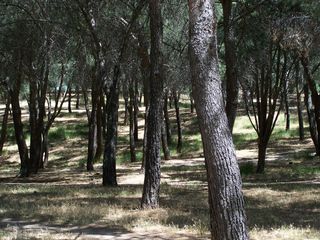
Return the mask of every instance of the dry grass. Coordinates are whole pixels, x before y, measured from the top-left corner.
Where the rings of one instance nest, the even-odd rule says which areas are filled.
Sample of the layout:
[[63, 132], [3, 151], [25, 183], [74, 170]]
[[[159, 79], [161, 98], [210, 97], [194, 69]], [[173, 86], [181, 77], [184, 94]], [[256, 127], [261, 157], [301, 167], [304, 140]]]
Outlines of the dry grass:
[[[162, 163], [161, 208], [154, 210], [140, 210], [139, 205], [142, 192], [143, 175], [140, 171], [140, 163], [126, 163], [118, 166], [119, 188], [105, 188], [101, 186], [101, 163], [96, 164], [96, 171], [88, 174], [84, 169], [86, 150], [86, 140], [85, 117], [83, 111], [71, 114], [64, 112], [61, 118], [54, 124], [49, 168], [42, 171], [36, 176], [26, 179], [15, 178], [19, 169], [19, 163], [16, 147], [12, 144], [6, 146], [0, 165], [0, 239], [150, 239], [209, 239], [208, 209], [205, 171], [199, 145], [200, 138], [196, 128], [197, 124], [193, 115], [188, 114], [188, 109], [183, 109], [183, 119], [185, 145], [182, 155], [175, 154], [173, 159]], [[249, 171], [243, 177], [245, 198], [251, 239], [288, 239], [293, 240], [320, 239], [320, 227], [318, 219], [320, 214], [319, 159], [310, 156], [313, 147], [308, 140], [301, 143], [290, 135], [274, 140], [268, 152], [267, 172], [260, 176]], [[241, 165], [249, 162], [256, 163], [256, 154], [254, 134], [245, 118], [241, 117], [237, 120], [235, 133], [240, 134], [239, 145], [247, 147], [238, 151]], [[126, 139], [128, 127], [121, 124], [119, 155], [125, 160], [127, 145]], [[283, 127], [281, 122], [278, 129]]]

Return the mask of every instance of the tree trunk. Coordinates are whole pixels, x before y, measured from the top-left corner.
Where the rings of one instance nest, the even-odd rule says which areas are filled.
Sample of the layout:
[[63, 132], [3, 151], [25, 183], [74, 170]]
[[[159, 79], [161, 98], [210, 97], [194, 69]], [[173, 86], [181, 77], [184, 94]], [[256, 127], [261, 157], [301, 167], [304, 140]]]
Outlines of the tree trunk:
[[317, 87], [315, 82], [313, 78], [312, 79], [312, 74], [309, 69], [309, 59], [305, 58], [306, 57], [301, 57], [301, 62], [304, 69], [304, 73], [306, 80], [306, 81], [311, 92], [311, 96], [312, 102], [314, 109], [315, 120], [316, 126], [317, 140], [316, 151], [317, 155], [320, 155], [320, 97], [317, 91]]
[[135, 142], [135, 138], [134, 133], [135, 133], [134, 114], [134, 107], [136, 99], [134, 86], [133, 85], [134, 83], [131, 79], [129, 89], [130, 100], [129, 103], [129, 109], [128, 107], [129, 113], [129, 118], [130, 124], [129, 130], [130, 146], [130, 150], [131, 162], [136, 162]]
[[147, 141], [148, 123], [147, 125], [148, 121], [148, 117], [149, 109], [148, 105], [145, 109], [144, 121], [145, 123], [144, 128], [143, 145], [143, 154], [141, 166], [141, 170], [144, 170], [145, 168], [146, 157]]
[[97, 162], [100, 160], [103, 152], [103, 132], [102, 134], [103, 126], [102, 120], [103, 116], [103, 104], [104, 99], [102, 90], [100, 90], [100, 95], [97, 106], [97, 145], [94, 161]]
[[150, 31], [151, 33], [151, 47], [150, 58], [151, 62], [150, 79], [150, 94], [149, 111], [147, 119], [147, 142], [145, 156], [146, 154], [145, 163], [145, 175], [142, 199], [141, 204], [141, 208], [157, 208], [159, 205], [160, 179], [160, 161], [161, 125], [162, 120], [161, 119], [163, 107], [162, 104], [163, 96], [162, 55], [161, 51], [162, 37], [162, 28], [161, 5], [160, 0], [149, 0]]
[[40, 123], [39, 108], [37, 101], [38, 97], [38, 90], [36, 81], [34, 79], [30, 79], [30, 85], [29, 89], [30, 93], [29, 108], [29, 113], [30, 135], [30, 164], [29, 169], [30, 173], [37, 173], [39, 168], [40, 168], [41, 162], [41, 150], [42, 140], [41, 136], [42, 130], [38, 124]]
[[3, 147], [7, 139], [7, 126], [9, 113], [10, 105], [10, 97], [8, 93], [7, 95], [7, 100], [5, 109], [2, 121], [1, 128], [0, 145], [0, 156], [1, 156], [3, 151]]
[[123, 88], [123, 95], [125, 107], [124, 108], [124, 125], [127, 126], [128, 124], [128, 110], [129, 106], [128, 91], [126, 84], [122, 84], [124, 85]]
[[70, 83], [68, 86], [68, 112], [71, 113], [72, 113], [72, 88]]
[[298, 114], [299, 130], [299, 139], [301, 142], [304, 138], [304, 126], [302, 110], [301, 101], [300, 83], [300, 69], [299, 62], [297, 62], [296, 65], [296, 74], [295, 79], [296, 91], [297, 109]]
[[259, 173], [263, 173], [265, 168], [266, 152], [267, 148], [267, 144], [263, 139], [259, 139], [258, 148], [258, 161], [257, 168], [256, 172]]
[[286, 131], [290, 130], [290, 114], [288, 94], [289, 94], [288, 89], [288, 84], [289, 84], [287, 80], [285, 83], [284, 95], [285, 107], [285, 113], [286, 125], [285, 129]]
[[41, 160], [42, 166], [41, 164], [40, 168], [46, 168], [48, 164], [49, 152], [48, 134], [48, 130], [44, 130], [42, 136], [43, 136], [42, 141], [42, 158], [41, 156], [42, 162]]
[[172, 143], [172, 138], [171, 131], [170, 120], [168, 110], [168, 91], [166, 91], [164, 99], [164, 111], [163, 109], [164, 115], [164, 121], [166, 133], [166, 136], [168, 145], [171, 145]]
[[105, 148], [103, 164], [103, 186], [117, 186], [116, 171], [116, 157], [117, 139], [118, 117], [119, 99], [118, 80], [120, 73], [120, 66], [116, 65], [114, 69], [114, 77], [112, 85], [110, 88], [109, 94], [107, 102], [107, 118], [106, 129], [105, 144]]
[[138, 137], [139, 131], [138, 126], [139, 128], [138, 121], [138, 115], [139, 111], [138, 102], [139, 93], [138, 88], [138, 83], [137, 79], [135, 79], [134, 84], [135, 84], [134, 99], [133, 103], [134, 107], [133, 117], [134, 123], [134, 140], [135, 142], [139, 141], [139, 135]]
[[312, 102], [309, 89], [307, 84], [305, 84], [304, 89], [304, 95], [305, 99], [304, 99], [307, 112], [308, 116], [309, 127], [310, 135], [315, 147], [317, 153], [318, 153], [319, 145], [318, 140], [318, 136], [315, 118], [315, 114], [313, 109]]
[[161, 138], [163, 154], [164, 154], [164, 158], [165, 160], [169, 160], [171, 158], [170, 153], [170, 151], [168, 145], [167, 137], [166, 132], [165, 122], [163, 119], [161, 127]]
[[243, 197], [241, 190], [242, 186], [240, 173], [231, 134], [225, 109], [221, 87], [221, 81], [219, 75], [216, 32], [217, 31], [216, 18], [213, 6], [214, 1], [208, 0], [189, 0], [189, 18], [190, 36], [189, 47], [193, 94], [196, 109], [199, 120], [199, 124], [202, 137], [207, 174], [209, 194], [211, 238], [217, 240], [234, 240], [232, 239], [244, 240], [248, 239]]
[[80, 95], [79, 86], [76, 86], [76, 109], [78, 110], [79, 109], [80, 101]]
[[97, 147], [97, 101], [98, 103], [97, 94], [97, 90], [96, 92], [93, 86], [92, 91], [92, 108], [89, 121], [89, 125], [88, 142], [88, 147], [87, 166], [87, 171], [93, 171], [94, 169], [93, 165]]
[[10, 94], [12, 110], [13, 119], [15, 132], [15, 136], [18, 147], [21, 164], [20, 169], [20, 175], [21, 177], [25, 177], [29, 176], [30, 172], [29, 171], [29, 163], [28, 148], [25, 140], [23, 128], [23, 124], [21, 118], [21, 109], [19, 99], [20, 90], [22, 78], [22, 72], [21, 74], [22, 66], [22, 57], [20, 56], [19, 62], [15, 78], [15, 82], [13, 86], [12, 90], [10, 90]]
[[191, 92], [190, 95], [190, 112], [193, 113], [194, 113], [194, 103], [193, 98]]
[[178, 95], [176, 91], [173, 91], [174, 104], [175, 108], [176, 115], [177, 133], [178, 137], [177, 150], [178, 153], [181, 153], [182, 147], [182, 132], [181, 123], [180, 112], [179, 103], [179, 99]]
[[233, 26], [232, 19], [232, 0], [222, 0], [223, 13], [224, 33], [225, 56], [226, 72], [226, 111], [229, 123], [230, 130], [232, 132], [236, 116], [238, 104], [239, 88], [237, 69], [236, 43]]

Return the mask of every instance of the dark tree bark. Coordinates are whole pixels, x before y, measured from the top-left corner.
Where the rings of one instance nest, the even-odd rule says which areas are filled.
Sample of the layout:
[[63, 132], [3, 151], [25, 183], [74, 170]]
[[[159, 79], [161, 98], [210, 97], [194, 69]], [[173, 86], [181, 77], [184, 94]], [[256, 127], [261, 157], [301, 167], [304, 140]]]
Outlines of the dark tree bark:
[[311, 97], [314, 110], [317, 138], [317, 144], [315, 144], [316, 150], [316, 155], [320, 155], [320, 106], [320, 96], [318, 93], [316, 84], [313, 78], [312, 73], [309, 68], [309, 59], [305, 57], [302, 56], [301, 59], [300, 58], [304, 71], [304, 75], [310, 91], [311, 93]]
[[191, 92], [190, 95], [190, 112], [193, 113], [194, 113], [194, 103], [193, 98]]
[[297, 109], [299, 126], [299, 139], [301, 142], [304, 138], [304, 126], [302, 109], [301, 102], [301, 93], [302, 93], [300, 85], [301, 80], [300, 75], [300, 67], [299, 62], [297, 62], [295, 68], [296, 73], [295, 77], [296, 93]]
[[286, 125], [285, 129], [286, 131], [290, 130], [290, 115], [289, 102], [289, 98], [288, 100], [289, 96], [288, 97], [289, 93], [289, 88], [288, 90], [289, 86], [288, 87], [289, 83], [287, 80], [284, 85], [284, 99], [285, 113]]
[[225, 53], [226, 75], [226, 111], [229, 123], [230, 130], [232, 132], [236, 116], [238, 104], [239, 88], [237, 69], [236, 43], [236, 41], [234, 33], [234, 29], [232, 21], [232, 10], [233, 0], [223, 0], [222, 3], [223, 10], [224, 36]]
[[7, 139], [7, 126], [9, 114], [10, 106], [10, 102], [11, 102], [9, 94], [7, 94], [7, 100], [5, 109], [4, 114], [2, 120], [1, 128], [0, 143], [0, 156], [2, 155], [3, 147]]
[[89, 120], [88, 144], [87, 168], [87, 171], [91, 171], [95, 170], [93, 165], [97, 147], [97, 107], [98, 101], [97, 97], [98, 93], [96, 84], [96, 80], [92, 80], [92, 85], [91, 96], [92, 104], [91, 102], [92, 107]]
[[[149, 47], [148, 44], [146, 36], [143, 33], [139, 32], [138, 37], [139, 44], [138, 53], [140, 60], [140, 69], [142, 74], [143, 80], [143, 90], [144, 102], [144, 106], [147, 107], [149, 103], [149, 98], [150, 92], [149, 94], [150, 88], [149, 78], [150, 66], [150, 58], [148, 52]], [[142, 96], [141, 94], [140, 101], [141, 103], [141, 98]]]
[[26, 177], [30, 174], [29, 167], [29, 161], [28, 148], [25, 140], [22, 121], [21, 118], [21, 109], [19, 99], [22, 77], [22, 57], [20, 52], [19, 56], [17, 70], [13, 87], [9, 90], [11, 100], [12, 112], [15, 132], [15, 136], [18, 147], [21, 164], [20, 169], [20, 176], [22, 177]]
[[114, 77], [112, 85], [111, 85], [107, 101], [107, 121], [106, 126], [105, 145], [103, 165], [103, 186], [117, 186], [116, 171], [116, 154], [117, 138], [118, 116], [119, 98], [118, 81], [120, 73], [120, 68], [117, 64], [114, 69]]
[[71, 83], [69, 83], [68, 88], [68, 112], [71, 113], [72, 113], [72, 88]]
[[139, 93], [138, 88], [138, 81], [135, 77], [134, 82], [135, 87], [134, 96], [134, 102], [133, 100], [134, 108], [133, 116], [134, 124], [134, 140], [135, 142], [139, 141], [139, 133], [138, 116], [139, 111], [138, 102]]
[[129, 112], [129, 120], [130, 124], [129, 129], [130, 147], [130, 150], [131, 162], [136, 162], [135, 141], [135, 135], [134, 137], [135, 129], [134, 118], [135, 118], [134, 114], [135, 110], [134, 107], [136, 99], [134, 85], [134, 81], [132, 81], [132, 77], [129, 86], [129, 93], [130, 99], [128, 108]]
[[161, 50], [162, 38], [162, 29], [161, 6], [160, 0], [149, 0], [150, 31], [151, 33], [151, 48], [150, 57], [151, 61], [150, 78], [150, 102], [147, 120], [147, 142], [145, 156], [146, 154], [145, 163], [145, 175], [142, 199], [141, 204], [141, 208], [157, 208], [159, 205], [160, 179], [160, 161], [161, 125], [162, 119], [161, 119], [163, 107], [162, 106], [163, 95], [162, 56]]
[[103, 185], [106, 186], [106, 185], [115, 186], [117, 185], [116, 174], [116, 158], [117, 136], [118, 118], [119, 96], [119, 89], [118, 89], [120, 74], [120, 66], [124, 59], [124, 55], [127, 49], [128, 43], [131, 34], [132, 27], [136, 20], [139, 16], [145, 4], [144, 0], [140, 0], [137, 6], [132, 13], [131, 19], [127, 27], [126, 32], [123, 39], [117, 60], [117, 64], [114, 66], [112, 83], [109, 89], [109, 93], [107, 98], [106, 111], [107, 117], [105, 143], [105, 150], [103, 164]]
[[310, 135], [315, 147], [317, 153], [317, 149], [319, 149], [319, 146], [317, 129], [315, 117], [314, 109], [313, 109], [311, 97], [309, 89], [307, 84], [305, 84], [304, 89], [304, 100], [308, 116], [309, 127]]
[[128, 87], [126, 83], [124, 83], [123, 86], [122, 91], [125, 105], [124, 112], [125, 110], [124, 115], [125, 113], [124, 118], [124, 125], [128, 125], [128, 118], [129, 100], [128, 91]]
[[103, 127], [103, 109], [104, 99], [103, 92], [104, 91], [100, 90], [99, 98], [97, 106], [97, 146], [94, 161], [97, 162], [100, 160], [103, 153], [103, 131], [102, 133]]
[[146, 159], [147, 145], [147, 138], [148, 126], [147, 122], [148, 124], [148, 118], [149, 108], [147, 105], [145, 109], [144, 120], [145, 123], [144, 127], [143, 144], [143, 154], [141, 166], [141, 170], [144, 170], [145, 168]]
[[265, 140], [260, 138], [258, 144], [258, 161], [257, 168], [256, 172], [259, 173], [263, 173], [265, 168], [265, 164], [266, 154], [267, 149], [268, 141]]
[[193, 94], [203, 143], [208, 182], [209, 194], [210, 215], [211, 235], [212, 239], [218, 240], [248, 239], [243, 197], [241, 190], [241, 178], [231, 134], [225, 109], [221, 87], [221, 81], [219, 76], [216, 33], [217, 29], [215, 11], [212, 5], [215, 1], [207, 0], [189, 0], [190, 54], [190, 60], [192, 79]]
[[78, 110], [79, 109], [80, 101], [80, 93], [79, 86], [76, 86], [76, 109]]
[[182, 147], [182, 134], [181, 119], [180, 114], [179, 101], [179, 97], [176, 91], [172, 91], [174, 102], [176, 117], [177, 131], [178, 139], [177, 144], [177, 148], [176, 148], [178, 153], [181, 153]]
[[163, 110], [164, 114], [164, 119], [166, 134], [167, 141], [168, 145], [171, 145], [172, 143], [172, 138], [171, 131], [170, 120], [168, 110], [168, 91], [165, 92], [164, 101], [164, 106]]
[[162, 148], [164, 156], [165, 161], [166, 160], [169, 160], [171, 158], [170, 153], [170, 151], [168, 145], [166, 130], [165, 124], [165, 120], [163, 120], [161, 126], [161, 138]]
[[38, 106], [37, 101], [38, 98], [37, 93], [38, 91], [37, 86], [36, 79], [32, 78], [31, 80], [30, 78], [30, 85], [29, 110], [29, 114], [30, 136], [30, 164], [29, 169], [30, 173], [37, 173], [41, 163], [42, 136], [41, 136], [43, 128], [39, 127], [38, 124], [42, 123], [43, 126], [43, 119], [40, 119]]

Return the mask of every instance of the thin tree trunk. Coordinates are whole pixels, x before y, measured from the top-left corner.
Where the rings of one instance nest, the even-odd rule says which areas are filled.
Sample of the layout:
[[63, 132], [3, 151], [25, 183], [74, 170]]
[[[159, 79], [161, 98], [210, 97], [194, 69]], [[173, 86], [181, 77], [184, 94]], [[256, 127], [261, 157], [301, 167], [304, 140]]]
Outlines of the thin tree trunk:
[[167, 137], [166, 132], [165, 122], [163, 119], [161, 127], [161, 138], [163, 154], [164, 154], [164, 158], [165, 160], [169, 160], [171, 158], [170, 153], [170, 151], [168, 145]]
[[133, 117], [134, 123], [134, 140], [135, 142], [139, 141], [139, 133], [138, 116], [139, 111], [138, 102], [138, 98], [139, 94], [138, 87], [138, 83], [137, 79], [135, 79], [134, 84], [135, 84], [134, 99], [133, 103], [134, 107]]
[[171, 145], [172, 143], [172, 138], [171, 131], [170, 120], [168, 110], [168, 91], [165, 92], [164, 102], [164, 106], [163, 110], [164, 114], [164, 119], [166, 134], [167, 141], [168, 145]]
[[134, 107], [136, 99], [134, 85], [133, 87], [134, 82], [132, 81], [131, 80], [129, 87], [129, 94], [130, 98], [129, 105], [128, 111], [129, 109], [129, 117], [130, 125], [129, 130], [130, 144], [130, 148], [131, 162], [136, 162], [135, 142], [135, 138], [134, 133], [135, 131], [134, 116], [135, 118], [134, 113], [135, 112]]
[[119, 99], [118, 80], [120, 73], [120, 69], [118, 65], [116, 65], [114, 71], [114, 77], [112, 85], [110, 88], [109, 94], [107, 102], [107, 121], [106, 126], [105, 147], [103, 165], [103, 186], [117, 186], [116, 169], [116, 155], [117, 139], [118, 117]]
[[144, 170], [145, 168], [146, 157], [147, 141], [147, 136], [148, 126], [147, 122], [148, 124], [148, 118], [149, 108], [148, 105], [145, 109], [144, 121], [145, 123], [144, 128], [143, 145], [143, 154], [141, 166], [141, 170]]
[[296, 64], [296, 74], [295, 79], [296, 91], [297, 109], [298, 114], [299, 130], [299, 139], [301, 142], [304, 138], [304, 126], [302, 110], [301, 102], [301, 98], [300, 83], [299, 85], [300, 79], [300, 66], [298, 61]]
[[80, 95], [79, 86], [76, 86], [76, 109], [78, 110], [79, 109], [80, 101]]
[[305, 84], [304, 89], [304, 95], [305, 99], [304, 99], [307, 112], [308, 116], [309, 127], [310, 135], [315, 147], [316, 151], [317, 152], [318, 152], [319, 146], [318, 140], [318, 136], [315, 118], [315, 114], [313, 109], [312, 102], [309, 89], [307, 84]]
[[180, 112], [179, 103], [179, 99], [178, 95], [176, 91], [173, 91], [173, 95], [175, 108], [176, 115], [177, 133], [178, 137], [177, 148], [177, 152], [180, 153], [181, 153], [182, 147], [182, 134], [181, 121]]
[[124, 84], [123, 89], [123, 96], [125, 105], [124, 110], [125, 108], [124, 112], [125, 110], [124, 115], [125, 113], [124, 118], [124, 125], [126, 125], [127, 127], [128, 123], [128, 114], [129, 102], [128, 91], [127, 86], [124, 86], [127, 84]]
[[89, 121], [88, 143], [88, 147], [87, 166], [87, 171], [91, 171], [95, 170], [93, 165], [97, 147], [97, 101], [98, 103], [97, 95], [97, 91], [95, 90], [95, 86], [93, 86], [92, 91], [92, 108]]
[[34, 79], [30, 79], [30, 91], [29, 112], [30, 136], [30, 164], [29, 169], [30, 173], [37, 173], [39, 168], [40, 168], [41, 162], [41, 149], [42, 141], [41, 137], [42, 129], [38, 125], [40, 121], [39, 111], [39, 107], [37, 103], [38, 95], [38, 90], [36, 81]]
[[194, 103], [193, 98], [191, 92], [190, 95], [190, 112], [193, 113], [194, 113]]
[[259, 139], [258, 148], [258, 161], [257, 168], [256, 172], [259, 173], [263, 173], [265, 168], [266, 153], [267, 149], [267, 144], [263, 139]]
[[70, 83], [69, 82], [68, 91], [68, 112], [71, 113], [72, 113], [72, 88]]
[[102, 121], [103, 115], [102, 108], [104, 97], [103, 99], [103, 94], [102, 90], [100, 90], [99, 101], [98, 99], [97, 110], [97, 146], [94, 161], [97, 162], [100, 160], [103, 153], [103, 125]]
[[15, 132], [16, 141], [18, 146], [19, 154], [21, 163], [20, 170], [20, 175], [21, 177], [25, 177], [29, 176], [30, 172], [29, 171], [29, 161], [28, 148], [25, 140], [22, 121], [21, 118], [21, 109], [19, 100], [20, 90], [22, 78], [22, 58], [20, 55], [15, 81], [15, 83], [12, 90], [10, 90], [10, 94], [12, 110], [13, 119]]
[[306, 81], [311, 92], [311, 97], [314, 109], [315, 121], [316, 125], [317, 139], [316, 152], [319, 157], [320, 153], [320, 97], [317, 91], [317, 87], [312, 77], [312, 74], [309, 69], [309, 60], [303, 57], [302, 56], [301, 61], [302, 65], [304, 69], [304, 73], [306, 80]]
[[221, 87], [221, 82], [219, 74], [217, 48], [217, 41], [216, 37], [217, 25], [215, 10], [212, 5], [216, 1], [206, 0], [189, 0], [189, 29], [190, 36], [189, 47], [193, 94], [199, 122], [200, 130], [202, 137], [207, 172], [210, 212], [211, 238], [217, 240], [248, 240], [248, 235], [246, 225], [246, 218], [244, 208], [244, 203], [241, 190], [242, 186], [240, 173], [231, 134], [225, 109]]
[[44, 130], [43, 134], [42, 137], [43, 135], [42, 142], [42, 164], [41, 168], [46, 168], [48, 164], [49, 152], [48, 134], [48, 130]]
[[147, 119], [147, 142], [145, 156], [146, 154], [145, 163], [145, 175], [142, 199], [141, 204], [141, 208], [157, 208], [159, 205], [160, 179], [160, 163], [161, 125], [162, 119], [161, 119], [163, 107], [162, 105], [163, 95], [163, 79], [161, 46], [162, 42], [162, 28], [161, 5], [161, 0], [149, 0], [150, 31], [151, 33], [151, 48], [150, 57], [151, 61], [150, 82], [150, 94], [149, 111]]
[[3, 147], [7, 139], [7, 126], [9, 113], [10, 105], [10, 97], [8, 93], [7, 95], [7, 100], [5, 109], [2, 121], [1, 128], [0, 145], [0, 156], [1, 156], [3, 151]]
[[238, 104], [239, 88], [237, 69], [236, 43], [236, 42], [232, 20], [232, 10], [233, 0], [222, 0], [223, 13], [224, 33], [225, 56], [226, 74], [226, 111], [229, 123], [230, 130], [232, 132], [236, 116]]
[[290, 130], [290, 114], [288, 94], [289, 94], [288, 91], [288, 84], [289, 84], [287, 80], [285, 83], [284, 95], [285, 107], [285, 113], [286, 125], [285, 129], [286, 131]]

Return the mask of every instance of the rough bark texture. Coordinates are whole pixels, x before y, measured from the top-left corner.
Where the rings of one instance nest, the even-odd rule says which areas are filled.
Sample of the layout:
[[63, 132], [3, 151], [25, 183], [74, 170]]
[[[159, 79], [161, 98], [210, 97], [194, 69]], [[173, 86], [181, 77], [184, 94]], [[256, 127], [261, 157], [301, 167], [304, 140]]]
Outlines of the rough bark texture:
[[146, 158], [145, 159], [145, 176], [141, 206], [143, 208], [155, 208], [159, 206], [160, 176], [160, 154], [161, 132], [161, 124], [163, 91], [162, 70], [161, 44], [162, 40], [161, 0], [149, 0], [150, 29], [151, 31], [151, 50], [150, 57], [151, 61], [150, 82], [150, 102], [149, 111], [147, 119], [147, 143], [145, 151]]
[[0, 143], [0, 156], [2, 155], [3, 147], [7, 139], [7, 126], [9, 113], [10, 105], [10, 98], [8, 94], [7, 99], [7, 101], [4, 113], [2, 120], [1, 128]]
[[119, 98], [118, 81], [120, 73], [120, 68], [117, 64], [114, 69], [114, 77], [113, 82], [110, 88], [109, 95], [107, 101], [107, 121], [106, 126], [105, 145], [103, 165], [103, 186], [117, 186], [116, 169], [116, 154], [117, 138], [118, 118]]
[[238, 78], [237, 73], [237, 67], [236, 44], [236, 40], [234, 34], [234, 30], [232, 24], [232, 0], [222, 0], [223, 13], [224, 33], [225, 56], [226, 72], [226, 111], [229, 123], [230, 130], [232, 132], [236, 116], [238, 104], [239, 88]]
[[310, 134], [316, 150], [316, 152], [318, 152], [317, 149], [319, 149], [318, 136], [315, 118], [315, 115], [314, 110], [312, 106], [312, 102], [309, 89], [307, 84], [305, 84], [304, 89], [304, 100], [308, 116], [309, 128]]
[[232, 239], [248, 239], [243, 198], [241, 190], [241, 179], [236, 156], [229, 127], [222, 95], [221, 82], [219, 75], [217, 50], [216, 29], [216, 19], [211, 0], [189, 0], [190, 54], [193, 94], [196, 110], [198, 115], [204, 150], [205, 162], [206, 163], [209, 193], [211, 235], [212, 239], [219, 240]]

